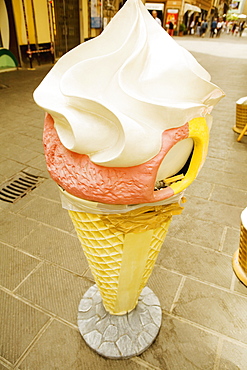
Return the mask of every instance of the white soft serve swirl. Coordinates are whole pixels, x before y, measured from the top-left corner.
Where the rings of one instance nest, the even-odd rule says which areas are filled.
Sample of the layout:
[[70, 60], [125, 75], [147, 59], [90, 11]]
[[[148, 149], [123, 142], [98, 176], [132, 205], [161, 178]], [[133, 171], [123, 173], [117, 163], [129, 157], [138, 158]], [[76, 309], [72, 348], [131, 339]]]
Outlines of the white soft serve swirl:
[[[191, 119], [200, 116], [206, 117], [207, 121], [212, 122], [209, 115], [214, 105], [223, 97], [223, 92], [215, 85], [210, 82], [210, 76], [197, 62], [190, 53], [178, 45], [152, 17], [140, 0], [128, 0], [121, 10], [119, 11], [100, 36], [82, 44], [70, 51], [59, 60], [34, 92], [35, 102], [52, 115], [59, 138], [65, 147], [72, 151], [88, 155], [93, 162], [107, 167], [125, 167], [134, 166], [148, 161], [160, 151], [162, 131], [170, 128], [181, 126]], [[164, 178], [177, 172], [185, 163], [192, 149], [192, 139], [187, 139], [177, 144], [168, 154], [159, 171], [158, 178]]]

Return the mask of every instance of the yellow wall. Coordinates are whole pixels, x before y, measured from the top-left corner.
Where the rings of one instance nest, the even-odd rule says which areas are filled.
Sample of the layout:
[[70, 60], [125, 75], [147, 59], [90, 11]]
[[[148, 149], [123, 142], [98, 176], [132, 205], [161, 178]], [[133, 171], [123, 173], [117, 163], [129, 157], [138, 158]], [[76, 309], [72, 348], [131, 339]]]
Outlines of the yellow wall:
[[243, 10], [243, 14], [247, 15], [247, 1], [245, 1], [245, 4]]
[[14, 13], [16, 26], [18, 41], [20, 45], [27, 44], [27, 41], [25, 27], [23, 12], [21, 0], [14, 0], [12, 1]]
[[[46, 0], [33, 0], [37, 31], [38, 43], [43, 43], [50, 42], [49, 28], [48, 21], [47, 7]], [[23, 8], [21, 0], [13, 0], [13, 6], [16, 25], [18, 41], [20, 45], [26, 45], [27, 43], [26, 28], [24, 18]], [[31, 2], [31, 0], [24, 0], [26, 15], [28, 31], [29, 41], [32, 45], [36, 43], [35, 37], [33, 17]]]
[[89, 32], [89, 19], [88, 10], [89, 12], [88, 5], [88, 0], [82, 0], [82, 6], [83, 22], [83, 30], [84, 38], [86, 39], [90, 37]]
[[47, 1], [45, 0], [33, 0], [34, 2], [35, 14], [37, 31], [38, 35], [38, 43], [47, 43], [51, 41], [50, 39], [49, 24], [47, 6]]

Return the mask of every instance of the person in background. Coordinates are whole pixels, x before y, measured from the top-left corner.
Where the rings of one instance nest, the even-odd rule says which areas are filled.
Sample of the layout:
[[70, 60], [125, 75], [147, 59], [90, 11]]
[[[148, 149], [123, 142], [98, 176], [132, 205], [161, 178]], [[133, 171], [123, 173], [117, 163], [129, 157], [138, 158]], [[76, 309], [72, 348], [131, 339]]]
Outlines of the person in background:
[[230, 22], [226, 21], [224, 27], [224, 32], [227, 34], [231, 33], [230, 32]]
[[239, 27], [240, 29], [239, 24], [237, 24], [234, 32], [234, 36], [237, 36], [239, 33]]
[[244, 29], [245, 27], [245, 21], [242, 21], [239, 26], [239, 35], [241, 38]]
[[224, 20], [223, 25], [222, 32], [226, 33], [227, 31], [227, 22], [225, 21]]
[[228, 21], [227, 24], [227, 26], [226, 33], [229, 34], [231, 33], [232, 25], [233, 27], [233, 22], [232, 21]]
[[237, 27], [237, 23], [235, 21], [232, 26], [231, 33], [233, 36], [235, 33], [235, 31]]
[[217, 24], [217, 32], [216, 37], [220, 37], [221, 32], [223, 27], [224, 22], [221, 20], [219, 20]]
[[170, 20], [168, 30], [168, 34], [171, 36], [173, 36], [174, 32], [174, 26], [172, 22]]
[[215, 34], [215, 31], [217, 27], [217, 20], [216, 18], [212, 21], [210, 31], [210, 37], [211, 37], [213, 38]]
[[203, 20], [201, 25], [200, 32], [200, 36], [203, 37], [204, 37], [208, 27], [208, 24], [206, 20], [204, 22]]
[[193, 35], [194, 33], [194, 28], [195, 24], [194, 20], [192, 20], [189, 27], [190, 31], [190, 34]]
[[196, 23], [196, 36], [200, 36], [201, 23], [201, 19], [199, 19]]
[[158, 17], [157, 15], [157, 11], [155, 10], [153, 10], [152, 13], [153, 18], [155, 19], [157, 23], [161, 26], [161, 21]]

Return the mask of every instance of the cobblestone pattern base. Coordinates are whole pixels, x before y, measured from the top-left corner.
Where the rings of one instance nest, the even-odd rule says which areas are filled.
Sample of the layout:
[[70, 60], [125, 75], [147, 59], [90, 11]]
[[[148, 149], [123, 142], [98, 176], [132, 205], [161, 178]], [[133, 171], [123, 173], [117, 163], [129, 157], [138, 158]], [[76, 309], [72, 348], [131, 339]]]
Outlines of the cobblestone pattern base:
[[145, 287], [140, 295], [137, 307], [129, 313], [121, 316], [111, 315], [103, 307], [101, 296], [95, 284], [85, 294], [79, 304], [78, 323], [80, 332], [87, 344], [99, 354], [105, 357], [113, 359], [126, 359], [140, 354], [146, 350], [153, 342], [157, 336], [161, 325], [162, 312], [158, 298], [148, 287]]

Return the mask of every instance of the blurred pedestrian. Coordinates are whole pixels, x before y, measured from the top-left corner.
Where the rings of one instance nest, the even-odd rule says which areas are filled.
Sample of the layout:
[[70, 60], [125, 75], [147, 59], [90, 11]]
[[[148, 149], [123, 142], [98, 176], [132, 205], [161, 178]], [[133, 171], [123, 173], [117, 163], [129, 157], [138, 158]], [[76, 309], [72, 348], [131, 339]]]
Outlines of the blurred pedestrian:
[[229, 34], [231, 30], [232, 24], [231, 20], [229, 23], [227, 20], [226, 25], [226, 33]]
[[173, 36], [174, 32], [174, 26], [171, 20], [169, 23], [168, 30], [168, 34], [171, 36]]
[[194, 28], [195, 24], [194, 20], [192, 20], [189, 27], [190, 33], [192, 36], [194, 33]]
[[225, 22], [227, 21], [223, 22], [222, 32], [226, 32], [227, 30], [227, 22]]
[[200, 32], [200, 36], [203, 37], [204, 37], [208, 27], [208, 25], [207, 21], [203, 21], [201, 25]]
[[245, 21], [243, 21], [240, 23], [239, 30], [239, 36], [241, 37], [245, 27]]
[[220, 37], [221, 32], [223, 27], [224, 22], [221, 20], [220, 19], [217, 23], [217, 32], [216, 36], [219, 37]]
[[231, 33], [233, 36], [235, 34], [236, 26], [237, 28], [237, 24], [235, 21], [232, 26]]
[[210, 33], [210, 37], [214, 38], [212, 37], [214, 37], [216, 32], [217, 32], [217, 19], [215, 18], [211, 23]]
[[196, 23], [196, 35], [199, 36], [200, 36], [201, 22], [200, 18]]
[[155, 10], [153, 10], [152, 13], [153, 18], [155, 19], [157, 23], [161, 26], [161, 21], [158, 17], [157, 15], [157, 11]]
[[237, 36], [239, 33], [239, 28], [240, 28], [238, 24], [237, 24], [234, 32], [234, 36]]

